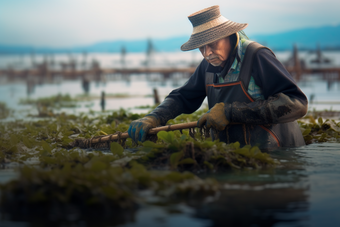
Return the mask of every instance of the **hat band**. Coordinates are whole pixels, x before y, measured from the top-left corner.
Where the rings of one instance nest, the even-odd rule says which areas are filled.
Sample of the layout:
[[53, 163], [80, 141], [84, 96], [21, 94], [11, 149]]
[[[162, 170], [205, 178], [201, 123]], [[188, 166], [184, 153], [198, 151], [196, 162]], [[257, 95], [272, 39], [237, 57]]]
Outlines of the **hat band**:
[[213, 27], [215, 27], [223, 23], [230, 21], [221, 15], [219, 17], [213, 20], [207, 22], [198, 26], [194, 27], [193, 30], [192, 35], [202, 32]]

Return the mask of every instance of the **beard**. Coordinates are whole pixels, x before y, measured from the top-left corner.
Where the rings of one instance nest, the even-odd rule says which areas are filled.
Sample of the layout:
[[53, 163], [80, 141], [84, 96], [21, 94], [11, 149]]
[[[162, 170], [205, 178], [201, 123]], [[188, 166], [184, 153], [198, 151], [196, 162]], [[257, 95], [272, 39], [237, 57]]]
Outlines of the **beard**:
[[216, 67], [221, 65], [221, 64], [224, 62], [220, 60], [218, 56], [214, 55], [206, 57], [206, 60], [212, 65]]
[[223, 63], [222, 62], [216, 63], [208, 62], [215, 67], [219, 66]]

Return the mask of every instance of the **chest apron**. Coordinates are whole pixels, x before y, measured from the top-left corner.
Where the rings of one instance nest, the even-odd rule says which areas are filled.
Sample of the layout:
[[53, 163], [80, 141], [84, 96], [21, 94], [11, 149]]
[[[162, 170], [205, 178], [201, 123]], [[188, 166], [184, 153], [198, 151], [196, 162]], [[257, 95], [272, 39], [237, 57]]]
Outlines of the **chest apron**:
[[[214, 139], [218, 139], [227, 143], [237, 142], [238, 141], [242, 146], [247, 145], [257, 146], [261, 149], [270, 150], [280, 147], [295, 147], [305, 145], [305, 143], [300, 129], [296, 121], [287, 123], [267, 125], [243, 124], [229, 124], [224, 131], [218, 132], [218, 138], [214, 138], [214, 133], [211, 133]], [[254, 45], [248, 45], [244, 61], [241, 67], [241, 71], [238, 80], [234, 82], [218, 83], [213, 83], [215, 74], [211, 72], [206, 72], [205, 79], [206, 77], [206, 89], [209, 108], [210, 109], [217, 103], [221, 102], [228, 103], [238, 102], [245, 103], [255, 102], [254, 100], [247, 91], [251, 73], [252, 55], [255, 53], [248, 54], [248, 48], [254, 48]], [[254, 42], [256, 48], [255, 52], [259, 49], [264, 47]]]

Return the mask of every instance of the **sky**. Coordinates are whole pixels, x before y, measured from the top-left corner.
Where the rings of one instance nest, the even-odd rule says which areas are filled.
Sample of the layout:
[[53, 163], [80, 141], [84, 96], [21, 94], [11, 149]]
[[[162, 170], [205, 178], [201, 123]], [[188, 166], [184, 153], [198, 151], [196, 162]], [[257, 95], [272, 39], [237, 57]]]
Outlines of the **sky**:
[[213, 5], [219, 5], [223, 16], [233, 21], [250, 24], [244, 31], [249, 35], [256, 34], [272, 34], [309, 27], [319, 27], [325, 25], [340, 25], [340, 0], [245, 0], [241, 1], [219, 0], [125, 0], [0, 0], [0, 44], [7, 45], [27, 45], [39, 47], [68, 47], [86, 45], [103, 41], [144, 39], [149, 38], [166, 38], [180, 36], [190, 36], [193, 27], [188, 19], [190, 14]]

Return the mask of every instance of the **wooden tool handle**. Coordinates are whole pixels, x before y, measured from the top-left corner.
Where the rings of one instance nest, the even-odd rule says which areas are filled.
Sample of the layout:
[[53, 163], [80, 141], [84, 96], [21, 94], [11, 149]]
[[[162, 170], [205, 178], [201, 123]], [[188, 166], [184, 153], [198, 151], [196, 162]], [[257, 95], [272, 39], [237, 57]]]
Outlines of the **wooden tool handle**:
[[[193, 128], [197, 127], [197, 121], [194, 122], [184, 123], [172, 125], [168, 125], [154, 128], [150, 129], [148, 133], [151, 134], [156, 134], [161, 131], [172, 131], [176, 130]], [[120, 136], [117, 134], [110, 134], [105, 136], [93, 138], [91, 141], [92, 145], [94, 143], [106, 142], [114, 140], [129, 138], [129, 137], [128, 133], [124, 132], [126, 133], [121, 133]]]

